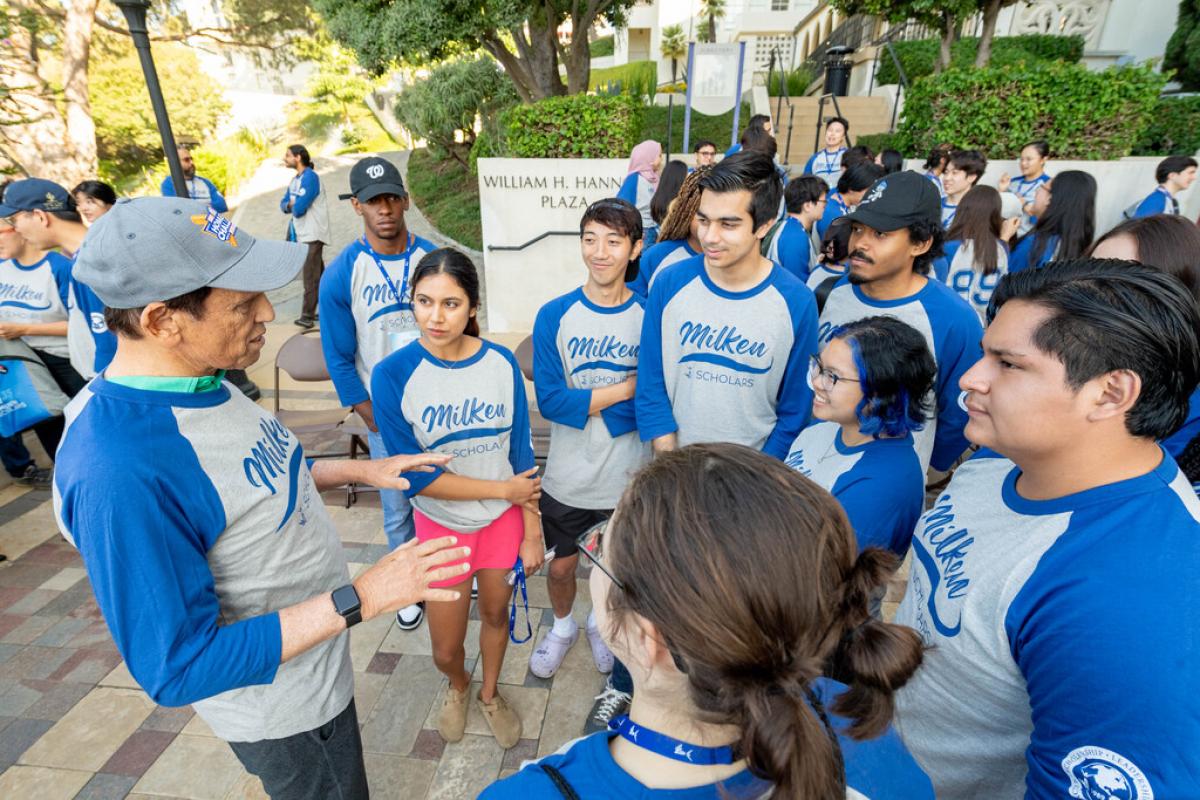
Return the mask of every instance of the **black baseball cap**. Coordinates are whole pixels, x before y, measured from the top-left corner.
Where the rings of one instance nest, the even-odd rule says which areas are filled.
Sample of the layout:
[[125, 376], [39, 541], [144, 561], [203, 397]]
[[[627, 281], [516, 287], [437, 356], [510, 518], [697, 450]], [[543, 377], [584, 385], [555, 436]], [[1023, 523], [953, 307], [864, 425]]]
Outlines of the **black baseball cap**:
[[913, 171], [900, 171], [880, 178], [871, 185], [854, 211], [842, 218], [845, 223], [858, 222], [874, 230], [887, 232], [901, 229], [918, 222], [941, 223], [941, 199], [937, 189], [931, 180]]
[[391, 162], [381, 157], [373, 156], [361, 160], [354, 165], [350, 174], [350, 193], [339, 195], [339, 199], [345, 200], [353, 197], [361, 202], [367, 202], [378, 196], [388, 194], [404, 197], [408, 195], [399, 171]]

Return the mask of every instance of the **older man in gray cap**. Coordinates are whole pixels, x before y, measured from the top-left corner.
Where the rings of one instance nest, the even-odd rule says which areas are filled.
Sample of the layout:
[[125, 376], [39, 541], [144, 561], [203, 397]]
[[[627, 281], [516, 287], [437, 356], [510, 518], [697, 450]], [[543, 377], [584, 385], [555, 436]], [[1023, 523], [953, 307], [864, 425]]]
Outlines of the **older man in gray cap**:
[[367, 789], [355, 706], [347, 627], [419, 600], [453, 600], [458, 593], [428, 586], [463, 573], [465, 565], [443, 566], [466, 553], [448, 538], [397, 548], [351, 582], [339, 539], [319, 492], [351, 480], [394, 489], [408, 486], [399, 473], [443, 463], [439, 455], [307, 464], [296, 436], [268, 413], [221, 381], [223, 370], [248, 367], [259, 358], [274, 311], [264, 292], [289, 283], [304, 263], [304, 247], [255, 239], [197, 201], [169, 198], [121, 200], [87, 233], [74, 270], [105, 301], [107, 323], [119, 338], [115, 358], [70, 404], [53, 491], [61, 531], [79, 548], [105, 621], [134, 678], [158, 703], [174, 706], [190, 704], [275, 798], [366, 798]]

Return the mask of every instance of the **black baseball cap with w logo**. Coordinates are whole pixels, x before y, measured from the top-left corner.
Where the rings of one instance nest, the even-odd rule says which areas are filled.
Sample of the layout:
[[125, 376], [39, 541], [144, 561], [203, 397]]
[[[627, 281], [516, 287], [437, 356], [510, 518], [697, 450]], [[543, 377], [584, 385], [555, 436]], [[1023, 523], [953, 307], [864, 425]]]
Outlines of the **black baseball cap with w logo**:
[[399, 170], [390, 162], [382, 157], [372, 156], [361, 160], [354, 165], [350, 174], [350, 193], [338, 195], [343, 200], [354, 198], [361, 202], [367, 202], [381, 195], [390, 194], [405, 198], [407, 193]]

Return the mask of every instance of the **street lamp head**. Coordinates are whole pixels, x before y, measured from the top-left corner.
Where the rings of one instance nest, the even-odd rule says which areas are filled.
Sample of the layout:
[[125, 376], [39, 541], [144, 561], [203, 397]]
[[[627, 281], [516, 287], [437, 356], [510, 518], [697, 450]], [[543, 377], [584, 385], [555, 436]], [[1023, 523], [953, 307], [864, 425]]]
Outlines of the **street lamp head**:
[[124, 15], [130, 30], [130, 34], [143, 34], [147, 33], [146, 23], [147, 13], [150, 7], [150, 0], [114, 0], [114, 4], [120, 8]]

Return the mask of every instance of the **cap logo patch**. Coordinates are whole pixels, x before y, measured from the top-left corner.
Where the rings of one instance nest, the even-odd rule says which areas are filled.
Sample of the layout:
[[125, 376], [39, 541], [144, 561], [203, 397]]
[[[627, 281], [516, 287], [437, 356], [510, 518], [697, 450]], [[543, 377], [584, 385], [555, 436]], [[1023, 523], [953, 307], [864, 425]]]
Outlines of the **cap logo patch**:
[[366, 171], [367, 176], [372, 179], [380, 179], [384, 174], [384, 166], [377, 164], [367, 166]]
[[200, 227], [203, 234], [211, 236], [234, 247], [238, 246], [236, 239], [236, 226], [231, 222], [223, 217], [210, 206], [205, 215], [191, 215], [191, 221]]
[[43, 205], [43, 209], [49, 211], [55, 211], [66, 210], [66, 204], [51, 192], [46, 192]]
[[887, 181], [885, 180], [879, 182], [864, 199], [860, 202], [860, 206], [869, 204], [879, 199], [887, 186]]

